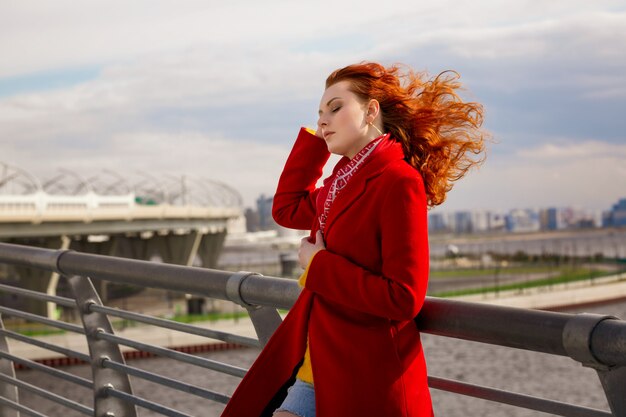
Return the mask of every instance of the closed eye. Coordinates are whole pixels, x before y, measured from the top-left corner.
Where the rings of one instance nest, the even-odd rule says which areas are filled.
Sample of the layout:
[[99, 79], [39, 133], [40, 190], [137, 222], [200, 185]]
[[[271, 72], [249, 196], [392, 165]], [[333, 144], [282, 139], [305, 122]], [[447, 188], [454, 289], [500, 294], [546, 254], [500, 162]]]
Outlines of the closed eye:
[[[332, 99], [328, 100], [328, 102], [326, 104], [327, 107], [330, 107], [331, 103], [332, 103], [336, 100], [338, 100], [342, 98], [340, 97], [333, 97]], [[337, 107], [331, 110], [333, 113], [337, 111], [342, 107], [340, 106]], [[321, 109], [319, 109], [318, 114], [320, 117], [322, 114], [323, 113]]]

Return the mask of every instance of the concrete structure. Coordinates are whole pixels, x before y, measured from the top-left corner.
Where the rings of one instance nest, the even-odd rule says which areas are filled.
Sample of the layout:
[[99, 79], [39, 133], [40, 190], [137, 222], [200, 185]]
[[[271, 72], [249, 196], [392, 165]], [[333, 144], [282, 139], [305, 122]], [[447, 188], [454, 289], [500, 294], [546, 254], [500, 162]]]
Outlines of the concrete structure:
[[[229, 222], [242, 216], [241, 198], [237, 192], [225, 185], [209, 180], [197, 180], [186, 177], [158, 179], [150, 177], [133, 184], [117, 176], [107, 183], [95, 176], [87, 180], [66, 171], [47, 181], [41, 180], [20, 169], [0, 163], [0, 241], [64, 250], [71, 249], [83, 252], [144, 260], [159, 259], [166, 263], [215, 268], [226, 235]], [[24, 267], [13, 267], [0, 272], [0, 280], [19, 280], [19, 286], [56, 295], [59, 275]], [[55, 304], [32, 300], [26, 310], [54, 318]], [[101, 281], [96, 283], [101, 297], [107, 299], [107, 284]], [[41, 274], [47, 274], [49, 278], [43, 280]]]
[[540, 222], [542, 230], [556, 230], [560, 228], [560, 224], [558, 212], [557, 208], [549, 208], [540, 210]]
[[259, 230], [272, 230], [277, 228], [277, 225], [273, 219], [272, 212], [273, 196], [268, 196], [261, 194], [257, 199], [257, 210], [259, 218]]
[[608, 213], [604, 220], [604, 225], [607, 226], [621, 227], [626, 226], [626, 197], [618, 201], [612, 208]]
[[529, 209], [516, 209], [510, 211], [506, 218], [507, 230], [513, 232], [532, 232], [539, 231], [540, 229], [539, 215], [535, 210]]

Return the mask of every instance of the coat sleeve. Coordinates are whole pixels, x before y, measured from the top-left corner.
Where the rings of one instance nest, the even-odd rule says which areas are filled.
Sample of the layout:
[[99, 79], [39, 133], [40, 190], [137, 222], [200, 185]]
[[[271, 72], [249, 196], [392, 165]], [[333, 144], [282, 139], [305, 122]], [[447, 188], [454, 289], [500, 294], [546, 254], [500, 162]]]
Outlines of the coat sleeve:
[[305, 230], [310, 229], [316, 214], [316, 198], [319, 191], [316, 187], [316, 183], [322, 175], [324, 166], [328, 160], [330, 155], [324, 140], [311, 133], [302, 127], [282, 172], [273, 201], [272, 214], [274, 219], [279, 225], [289, 228]]
[[374, 273], [329, 250], [317, 252], [310, 264], [305, 288], [333, 302], [359, 311], [377, 316], [400, 321], [413, 319], [422, 307], [426, 294], [429, 266], [429, 256], [427, 226], [426, 197], [421, 177], [399, 179], [393, 182], [381, 208], [380, 244], [382, 263], [381, 274]]

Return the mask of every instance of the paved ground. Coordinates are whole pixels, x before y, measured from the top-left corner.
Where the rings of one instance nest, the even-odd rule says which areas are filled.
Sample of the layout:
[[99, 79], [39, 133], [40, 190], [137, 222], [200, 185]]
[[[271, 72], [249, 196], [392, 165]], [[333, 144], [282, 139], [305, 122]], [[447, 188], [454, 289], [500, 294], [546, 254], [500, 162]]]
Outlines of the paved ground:
[[568, 306], [593, 304], [599, 301], [614, 300], [626, 300], [626, 273], [621, 273], [612, 276], [551, 286], [547, 287], [539, 287], [522, 290], [502, 291], [498, 293], [483, 294], [460, 297], [458, 298], [466, 301], [513, 307], [537, 309], [561, 309]]

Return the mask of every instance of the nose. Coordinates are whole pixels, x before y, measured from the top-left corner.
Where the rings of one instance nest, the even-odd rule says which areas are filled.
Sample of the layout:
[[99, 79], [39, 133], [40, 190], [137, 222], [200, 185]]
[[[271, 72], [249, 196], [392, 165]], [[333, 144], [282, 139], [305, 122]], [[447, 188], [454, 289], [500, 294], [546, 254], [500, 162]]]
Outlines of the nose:
[[328, 119], [326, 114], [322, 112], [320, 112], [318, 120], [318, 125], [321, 126], [327, 126], [328, 122]]
[[319, 128], [323, 128], [327, 127], [328, 123], [326, 119], [322, 116], [320, 115], [317, 122]]

